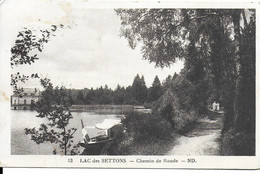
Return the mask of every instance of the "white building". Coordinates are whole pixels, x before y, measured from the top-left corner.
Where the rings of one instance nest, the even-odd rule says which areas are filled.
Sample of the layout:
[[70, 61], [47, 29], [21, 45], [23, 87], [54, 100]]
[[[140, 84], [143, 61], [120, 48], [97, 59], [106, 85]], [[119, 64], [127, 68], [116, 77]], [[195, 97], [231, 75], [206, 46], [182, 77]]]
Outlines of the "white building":
[[22, 91], [20, 95], [12, 95], [11, 98], [11, 109], [14, 110], [28, 110], [33, 109], [33, 105], [32, 104], [38, 101], [39, 101], [41, 93], [39, 89], [35, 88], [23, 88], [23, 93]]

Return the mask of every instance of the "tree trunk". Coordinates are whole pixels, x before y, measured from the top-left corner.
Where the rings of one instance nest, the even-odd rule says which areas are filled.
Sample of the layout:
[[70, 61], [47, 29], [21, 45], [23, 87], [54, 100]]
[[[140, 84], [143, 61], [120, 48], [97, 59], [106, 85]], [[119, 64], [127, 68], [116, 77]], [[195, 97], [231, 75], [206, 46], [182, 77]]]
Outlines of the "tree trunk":
[[233, 23], [234, 27], [234, 36], [235, 54], [236, 72], [235, 90], [234, 103], [234, 123], [235, 129], [240, 129], [241, 125], [240, 126], [241, 120], [241, 114], [242, 106], [240, 93], [242, 84], [241, 85], [242, 79], [242, 77], [240, 72], [241, 68], [240, 48], [240, 16], [241, 10], [234, 10], [232, 16]]
[[67, 144], [66, 131], [65, 127], [63, 128], [64, 132], [64, 154], [67, 155]]
[[234, 41], [235, 45], [236, 71], [235, 91], [234, 102], [234, 126], [233, 128], [237, 134], [236, 134], [239, 138], [236, 143], [240, 145], [235, 145], [234, 152], [235, 155], [255, 155], [255, 82], [254, 65], [255, 67], [254, 61], [255, 57], [253, 53], [247, 49], [250, 44], [255, 45], [251, 39], [249, 43], [240, 41], [243, 39], [246, 41], [248, 36], [242, 36], [243, 38], [241, 40], [240, 31], [240, 15], [243, 10], [235, 10], [232, 17], [234, 26], [235, 39]]
[[237, 73], [236, 80], [235, 88], [234, 105], [234, 125], [235, 130], [240, 131], [252, 132], [251, 128], [250, 127], [254, 128], [254, 125], [251, 125], [254, 115], [255, 114], [251, 114], [251, 112], [252, 108], [250, 100], [253, 100], [252, 95], [251, 95], [253, 91], [250, 91], [249, 88], [251, 87], [250, 83], [254, 83], [248, 79], [254, 79], [250, 77], [252, 76], [250, 66], [250, 61], [251, 57], [248, 54], [242, 47], [245, 47], [245, 45], [243, 46], [241, 41], [240, 30], [240, 18], [242, 10], [235, 10], [232, 17], [233, 19], [235, 37], [234, 44], [235, 42], [236, 75]]

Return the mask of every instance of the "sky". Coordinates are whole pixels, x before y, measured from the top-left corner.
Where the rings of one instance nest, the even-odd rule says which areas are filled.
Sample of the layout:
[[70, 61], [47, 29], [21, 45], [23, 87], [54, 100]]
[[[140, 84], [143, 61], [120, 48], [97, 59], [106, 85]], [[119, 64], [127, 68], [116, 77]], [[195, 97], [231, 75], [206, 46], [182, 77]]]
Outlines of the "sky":
[[[53, 24], [63, 24], [68, 27], [61, 29], [57, 32], [55, 37], [52, 37], [48, 43], [44, 45], [44, 49], [42, 53], [37, 52], [39, 59], [33, 65], [25, 65], [13, 68], [11, 72], [20, 71], [28, 74], [37, 72], [42, 77], [46, 77], [50, 78], [54, 85], [64, 85], [68, 88], [74, 88], [78, 89], [87, 88], [96, 88], [107, 84], [110, 88], [115, 89], [118, 83], [122, 86], [128, 86], [132, 84], [134, 77], [138, 74], [144, 76], [147, 86], [150, 87], [156, 74], [162, 82], [168, 75], [172, 75], [176, 72], [179, 73], [183, 66], [183, 62], [179, 61], [174, 65], [169, 68], [155, 68], [155, 64], [143, 59], [140, 49], [140, 44], [134, 51], [129, 47], [126, 39], [119, 36], [120, 26], [120, 18], [117, 16], [112, 8], [102, 9], [86, 8], [75, 4], [52, 2], [33, 3], [28, 3], [14, 4], [18, 7], [7, 17], [14, 20], [8, 22], [9, 27], [8, 38], [11, 47], [13, 45], [18, 31], [26, 27], [36, 29], [42, 29], [49, 28]], [[26, 83], [26, 87], [34, 87], [39, 85], [38, 80], [33, 80]], [[4, 10], [8, 11], [15, 7], [11, 2], [6, 4]]]

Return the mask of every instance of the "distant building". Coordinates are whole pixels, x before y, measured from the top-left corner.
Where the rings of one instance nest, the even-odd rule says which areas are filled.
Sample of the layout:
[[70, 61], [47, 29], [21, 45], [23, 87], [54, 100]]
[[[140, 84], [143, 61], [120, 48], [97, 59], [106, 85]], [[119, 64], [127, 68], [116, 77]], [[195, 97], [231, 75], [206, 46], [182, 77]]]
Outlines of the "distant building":
[[23, 88], [23, 92], [19, 95], [15, 95], [17, 94], [11, 96], [11, 109], [14, 110], [33, 110], [33, 104], [38, 101], [39, 101], [41, 94], [40, 90], [36, 88]]

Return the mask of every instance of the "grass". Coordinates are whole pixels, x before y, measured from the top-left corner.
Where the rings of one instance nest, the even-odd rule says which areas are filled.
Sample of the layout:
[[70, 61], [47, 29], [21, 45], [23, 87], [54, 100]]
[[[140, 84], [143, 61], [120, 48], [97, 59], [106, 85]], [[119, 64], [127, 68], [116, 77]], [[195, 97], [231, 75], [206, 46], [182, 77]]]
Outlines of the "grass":
[[174, 147], [176, 138], [180, 136], [179, 135], [175, 133], [171, 133], [173, 134], [167, 139], [159, 140], [152, 140], [149, 142], [137, 142], [133, 144], [130, 148], [129, 154], [134, 155], [164, 155], [168, 152]]

